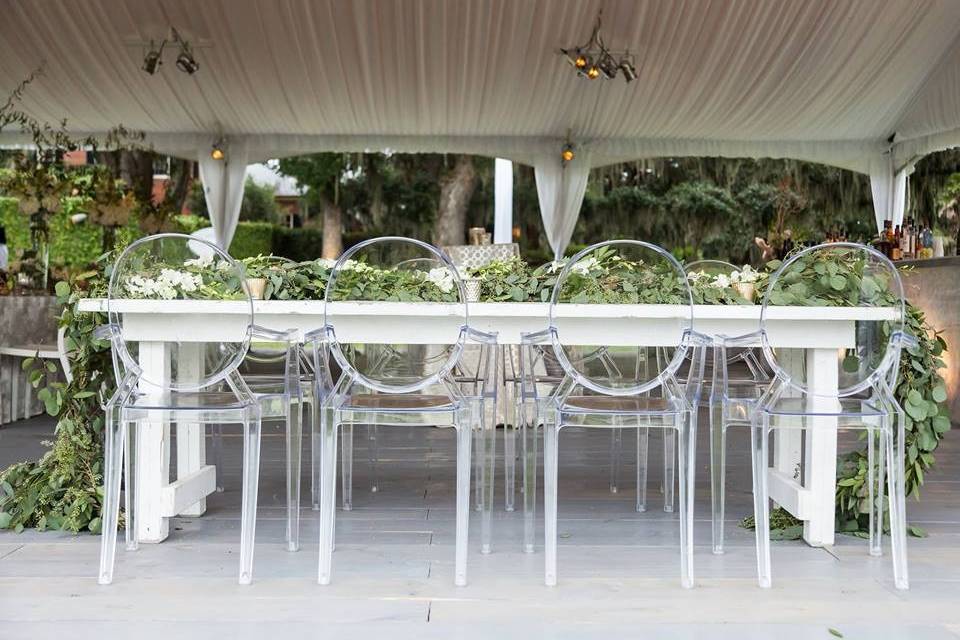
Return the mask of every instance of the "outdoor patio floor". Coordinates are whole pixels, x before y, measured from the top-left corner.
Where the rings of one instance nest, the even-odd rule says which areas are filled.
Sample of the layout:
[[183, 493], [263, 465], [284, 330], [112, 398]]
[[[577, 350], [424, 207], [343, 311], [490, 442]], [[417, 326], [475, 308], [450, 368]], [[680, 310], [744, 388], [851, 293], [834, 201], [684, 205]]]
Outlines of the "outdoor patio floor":
[[[536, 554], [521, 553], [522, 511], [503, 511], [502, 459], [498, 459], [493, 553], [479, 553], [479, 517], [472, 517], [467, 588], [453, 586], [454, 496], [454, 439], [451, 431], [435, 429], [380, 429], [380, 492], [371, 494], [363, 428], [356, 434], [354, 511], [338, 513], [332, 585], [316, 585], [318, 517], [310, 508], [305, 456], [301, 551], [289, 554], [284, 547], [283, 437], [279, 427], [268, 425], [264, 436], [254, 584], [245, 588], [236, 584], [238, 566], [241, 438], [235, 429], [227, 439], [226, 492], [209, 496], [206, 516], [173, 519], [166, 543], [142, 546], [136, 554], [118, 550], [114, 585], [96, 585], [99, 537], [51, 532], [0, 533], [0, 638], [214, 638], [311, 637], [370, 638], [389, 633], [393, 638], [588, 637], [832, 639], [831, 628], [846, 638], [959, 638], [960, 627], [960, 438], [949, 433], [920, 501], [908, 500], [908, 521], [929, 531], [927, 539], [909, 538], [911, 591], [894, 590], [889, 556], [869, 558], [865, 540], [840, 535], [832, 548], [814, 549], [801, 542], [776, 542], [773, 547], [773, 589], [763, 591], [756, 586], [753, 534], [735, 523], [752, 509], [746, 432], [732, 431], [729, 458], [727, 553], [718, 557], [710, 552], [708, 450], [705, 428], [701, 430], [698, 457], [695, 590], [682, 590], [679, 578], [678, 522], [675, 514], [664, 513], [659, 490], [662, 459], [658, 436], [652, 435], [647, 513], [634, 511], [633, 435], [627, 431], [620, 493], [608, 492], [609, 432], [565, 431], [561, 439], [559, 586], [543, 586], [542, 502], [539, 506]], [[0, 465], [33, 456], [54, 433], [51, 419], [38, 418], [0, 427]]]

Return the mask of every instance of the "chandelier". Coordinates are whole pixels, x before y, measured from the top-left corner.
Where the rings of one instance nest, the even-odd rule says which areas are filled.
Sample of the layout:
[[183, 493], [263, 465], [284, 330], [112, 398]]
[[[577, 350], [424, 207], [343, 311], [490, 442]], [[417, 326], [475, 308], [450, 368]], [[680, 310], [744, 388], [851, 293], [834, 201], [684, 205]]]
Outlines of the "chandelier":
[[607, 48], [600, 33], [601, 27], [602, 9], [598, 14], [594, 28], [590, 37], [585, 44], [569, 48], [563, 48], [559, 51], [574, 68], [578, 76], [594, 80], [598, 78], [613, 79], [621, 72], [626, 83], [630, 83], [637, 77], [634, 58], [628, 50], [616, 51]]

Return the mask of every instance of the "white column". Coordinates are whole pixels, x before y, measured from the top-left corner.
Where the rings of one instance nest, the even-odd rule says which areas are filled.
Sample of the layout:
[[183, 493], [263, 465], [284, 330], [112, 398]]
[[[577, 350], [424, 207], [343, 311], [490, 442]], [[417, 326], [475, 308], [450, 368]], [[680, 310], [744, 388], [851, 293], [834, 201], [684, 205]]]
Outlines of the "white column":
[[559, 148], [556, 153], [543, 155], [537, 158], [534, 164], [539, 203], [546, 234], [556, 260], [562, 259], [572, 237], [586, 190], [590, 167], [590, 155], [584, 150], [578, 151], [576, 158], [564, 166], [561, 162]]
[[509, 160], [499, 158], [495, 159], [495, 215], [493, 241], [496, 244], [506, 244], [513, 242], [512, 235], [513, 222], [512, 209], [513, 187], [513, 163]]
[[242, 201], [249, 153], [247, 142], [244, 138], [229, 138], [224, 143], [225, 158], [217, 160], [209, 155], [215, 140], [209, 146], [198, 149], [198, 159], [200, 178], [203, 184], [206, 203], [218, 247], [228, 250], [237, 226]]

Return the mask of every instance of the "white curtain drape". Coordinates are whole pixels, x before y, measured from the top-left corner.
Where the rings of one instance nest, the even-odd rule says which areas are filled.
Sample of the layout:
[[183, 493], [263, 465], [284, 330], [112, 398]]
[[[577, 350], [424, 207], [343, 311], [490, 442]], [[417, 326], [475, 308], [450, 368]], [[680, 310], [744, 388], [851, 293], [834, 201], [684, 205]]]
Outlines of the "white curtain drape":
[[869, 172], [871, 184], [871, 189], [878, 231], [883, 231], [884, 220], [892, 220], [894, 226], [903, 224], [906, 201], [907, 176], [912, 171], [913, 165], [897, 170], [895, 166], [892, 154], [887, 154], [871, 163]]
[[513, 162], [498, 157], [495, 161], [494, 188], [494, 227], [493, 242], [497, 244], [512, 243], [513, 212], [512, 208], [513, 188]]
[[580, 211], [587, 185], [590, 168], [590, 153], [586, 150], [580, 150], [573, 161], [563, 167], [558, 150], [557, 152], [536, 157], [534, 165], [538, 196], [544, 228], [550, 245], [553, 250], [555, 260], [560, 260], [570, 242]]
[[225, 158], [220, 160], [213, 159], [210, 154], [214, 140], [207, 146], [200, 147], [197, 151], [200, 178], [203, 185], [205, 198], [217, 245], [224, 249], [228, 250], [236, 229], [243, 197], [246, 169], [249, 160], [248, 143], [245, 138], [235, 138], [226, 141], [224, 146]]

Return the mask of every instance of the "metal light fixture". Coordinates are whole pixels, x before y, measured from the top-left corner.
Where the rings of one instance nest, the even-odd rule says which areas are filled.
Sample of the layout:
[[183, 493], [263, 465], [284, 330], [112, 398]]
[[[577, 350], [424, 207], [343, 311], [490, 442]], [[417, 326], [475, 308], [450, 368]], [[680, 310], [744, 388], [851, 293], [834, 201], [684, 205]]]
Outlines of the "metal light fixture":
[[574, 146], [570, 138], [570, 132], [568, 131], [564, 144], [561, 150], [561, 163], [564, 168], [569, 162], [574, 160], [576, 155]]
[[606, 79], [614, 79], [621, 72], [626, 83], [630, 83], [637, 77], [634, 57], [626, 50], [622, 51], [615, 51], [607, 48], [600, 33], [602, 13], [602, 9], [598, 14], [594, 28], [586, 44], [558, 50], [576, 70], [578, 76], [594, 80], [602, 77]]
[[157, 74], [163, 63], [162, 56], [166, 44], [171, 43], [178, 45], [180, 50], [175, 61], [176, 67], [181, 71], [191, 76], [199, 70], [200, 66], [194, 55], [192, 46], [179, 33], [176, 28], [171, 27], [168, 37], [161, 40], [158, 47], [151, 39], [149, 49], [145, 56], [141, 69], [151, 75]]
[[161, 40], [159, 47], [156, 47], [152, 39], [150, 43], [150, 48], [145, 55], [141, 69], [150, 75], [154, 75], [159, 69], [162, 64], [162, 53], [167, 40]]
[[180, 47], [180, 52], [177, 57], [176, 61], [176, 65], [178, 69], [187, 74], [192, 75], [199, 70], [199, 64], [196, 60], [193, 54], [189, 43], [182, 39], [179, 33], [173, 27], [171, 30], [174, 40]]
[[210, 154], [211, 158], [218, 161], [225, 159], [224, 140], [222, 137], [216, 140], [213, 144]]

